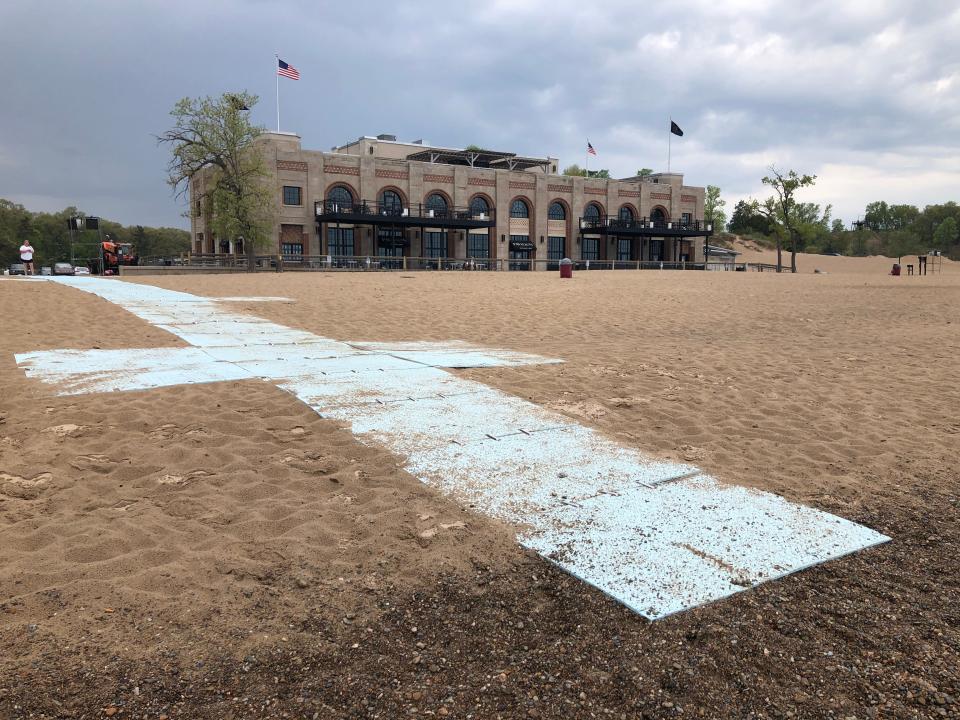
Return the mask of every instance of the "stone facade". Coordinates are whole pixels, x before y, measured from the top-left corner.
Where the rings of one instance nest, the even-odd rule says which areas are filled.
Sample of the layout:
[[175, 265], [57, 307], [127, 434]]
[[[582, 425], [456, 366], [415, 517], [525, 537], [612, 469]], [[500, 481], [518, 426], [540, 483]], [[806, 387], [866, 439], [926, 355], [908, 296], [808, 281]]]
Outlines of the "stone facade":
[[[498, 169], [408, 160], [410, 153], [430, 150], [430, 146], [366, 138], [328, 152], [302, 150], [299, 135], [267, 132], [257, 141], [266, 157], [276, 194], [275, 245], [269, 252], [319, 257], [331, 252], [328, 223], [315, 222], [315, 203], [327, 199], [334, 188], [346, 188], [354, 202], [378, 203], [386, 189], [398, 194], [404, 207], [423, 205], [436, 192], [453, 208], [468, 208], [475, 197], [482, 197], [495, 212], [495, 227], [479, 231], [487, 235], [490, 259], [510, 258], [511, 236], [528, 238], [533, 247], [528, 256], [532, 260], [546, 260], [552, 240], [554, 259], [559, 249], [563, 257], [608, 261], [622, 259], [703, 262], [705, 237], [665, 238], [632, 238], [633, 251], [615, 237], [581, 232], [579, 220], [594, 209], [598, 215], [616, 217], [627, 208], [634, 219], [659, 217], [673, 223], [704, 220], [704, 188], [684, 185], [682, 174], [675, 173], [620, 180], [557, 175], [558, 160], [546, 157], [540, 166], [521, 170]], [[234, 244], [215, 240], [197, 200], [192, 225], [195, 253], [234, 252]], [[353, 256], [380, 256], [376, 228], [359, 222], [354, 225], [338, 223], [337, 227], [352, 228]], [[446, 257], [468, 257], [467, 235], [479, 233], [476, 229], [446, 229]], [[425, 256], [425, 236], [430, 228], [406, 228], [402, 255], [413, 258]], [[511, 206], [519, 198], [529, 207], [529, 218], [511, 217]], [[556, 202], [563, 208], [564, 219], [549, 219], [549, 208]]]

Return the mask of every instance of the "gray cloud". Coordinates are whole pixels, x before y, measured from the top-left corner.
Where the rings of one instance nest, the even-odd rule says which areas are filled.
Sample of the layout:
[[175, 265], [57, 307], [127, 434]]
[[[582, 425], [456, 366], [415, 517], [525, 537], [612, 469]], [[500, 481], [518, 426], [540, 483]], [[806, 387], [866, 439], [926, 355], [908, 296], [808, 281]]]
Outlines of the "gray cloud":
[[643, 166], [665, 169], [668, 119], [678, 120], [687, 135], [673, 143], [673, 169], [683, 171], [691, 184], [720, 184], [730, 204], [740, 197], [764, 194], [759, 181], [771, 162], [821, 176], [806, 199], [835, 203], [835, 215], [852, 220], [871, 199], [918, 203], [945, 201], [960, 183], [960, 52], [955, 48], [960, 12], [954, 2], [776, 2], [684, 0], [652, 7], [622, 0], [593, 3], [539, 0], [451, 3], [429, 0], [405, 4], [219, 0], [204, 3], [107, 1], [36, 3], [15, 0], [0, 7], [0, 23], [8, 31], [0, 51], [5, 100], [0, 109], [0, 194], [36, 209], [57, 209], [68, 203], [127, 222], [185, 224], [164, 180], [166, 154], [152, 139], [168, 125], [168, 111], [178, 98], [245, 88], [262, 96], [254, 118], [274, 127], [275, 51], [302, 71], [299, 83], [281, 79], [282, 129], [299, 131], [306, 147], [324, 149], [363, 134], [386, 132], [446, 145], [479, 144], [582, 163], [587, 136], [600, 153], [592, 162], [624, 176]]

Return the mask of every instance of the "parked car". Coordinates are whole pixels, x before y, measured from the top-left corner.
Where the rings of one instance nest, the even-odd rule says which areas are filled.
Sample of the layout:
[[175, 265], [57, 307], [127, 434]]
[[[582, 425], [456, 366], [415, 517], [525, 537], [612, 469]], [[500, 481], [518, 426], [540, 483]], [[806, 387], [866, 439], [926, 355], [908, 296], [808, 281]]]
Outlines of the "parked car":
[[53, 274], [52, 268], [49, 266], [41, 266], [40, 270], [40, 274], [44, 276], [49, 276]]
[[63, 262], [59, 262], [54, 264], [53, 269], [53, 275], [74, 275], [75, 271], [74, 267], [69, 263]]
[[24, 264], [20, 263], [14, 263], [9, 266], [9, 273], [11, 276], [16, 275], [26, 275], [26, 268]]
[[82, 266], [74, 266], [74, 275], [89, 275], [90, 271], [88, 267]]

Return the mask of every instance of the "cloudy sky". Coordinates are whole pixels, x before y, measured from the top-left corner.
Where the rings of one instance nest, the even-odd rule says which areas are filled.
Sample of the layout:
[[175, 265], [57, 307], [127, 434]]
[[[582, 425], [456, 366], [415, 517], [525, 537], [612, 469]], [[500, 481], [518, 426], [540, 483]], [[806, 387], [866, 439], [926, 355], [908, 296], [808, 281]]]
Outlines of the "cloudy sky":
[[169, 125], [168, 112], [178, 98], [245, 89], [262, 96], [253, 119], [275, 127], [275, 52], [302, 71], [300, 82], [280, 79], [282, 130], [299, 132], [306, 148], [325, 149], [363, 135], [385, 132], [446, 146], [478, 145], [583, 164], [587, 137], [600, 155], [590, 163], [623, 177], [642, 167], [666, 170], [669, 117], [673, 117], [687, 134], [673, 143], [672, 167], [692, 185], [718, 184], [730, 208], [738, 198], [766, 196], [759, 181], [771, 163], [820, 176], [803, 199], [834, 205], [834, 217], [854, 220], [872, 199], [921, 205], [960, 198], [960, 5], [954, 1], [816, 0], [762, 3], [758, 0], [676, 0], [649, 4], [628, 0], [512, 0], [389, 2], [294, 0], [111, 0], [4, 0], [0, 3], [2, 102], [0, 106], [0, 195], [36, 210], [57, 210], [69, 205], [127, 223], [186, 226], [165, 182], [166, 153], [153, 139]]

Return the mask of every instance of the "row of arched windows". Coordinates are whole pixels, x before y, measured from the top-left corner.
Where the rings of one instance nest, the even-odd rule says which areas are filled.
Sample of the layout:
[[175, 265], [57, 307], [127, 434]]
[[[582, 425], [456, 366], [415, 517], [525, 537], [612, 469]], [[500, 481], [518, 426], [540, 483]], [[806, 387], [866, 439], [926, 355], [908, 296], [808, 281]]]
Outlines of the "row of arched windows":
[[[403, 200], [397, 191], [387, 189], [380, 194], [379, 203], [383, 209], [399, 213], [403, 206]], [[328, 202], [346, 206], [354, 202], [352, 194], [345, 186], [338, 185], [331, 188], [327, 196]], [[425, 206], [440, 216], [448, 211], [448, 202], [445, 196], [439, 193], [431, 193], [426, 199]], [[511, 203], [510, 218], [530, 218], [530, 207], [525, 200], [518, 198]], [[484, 197], [477, 195], [470, 202], [470, 210], [474, 215], [490, 213], [489, 203]], [[548, 219], [553, 220], [567, 220], [567, 210], [563, 204], [555, 201], [551, 203], [548, 209]], [[596, 203], [589, 203], [584, 210], [584, 219], [598, 220], [603, 213], [601, 206]], [[634, 210], [628, 206], [624, 206], [619, 209], [618, 220], [627, 222], [635, 219]], [[665, 214], [658, 208], [651, 213], [652, 220], [665, 220]]]

